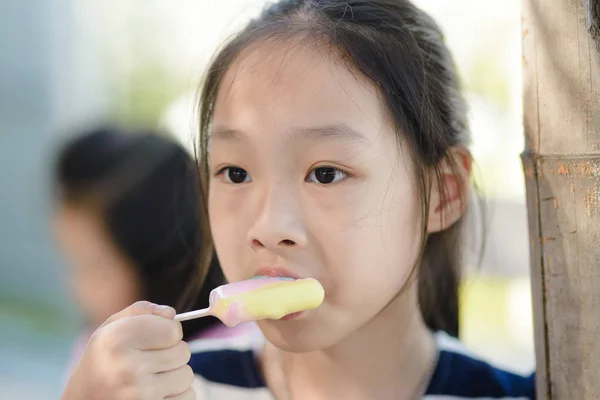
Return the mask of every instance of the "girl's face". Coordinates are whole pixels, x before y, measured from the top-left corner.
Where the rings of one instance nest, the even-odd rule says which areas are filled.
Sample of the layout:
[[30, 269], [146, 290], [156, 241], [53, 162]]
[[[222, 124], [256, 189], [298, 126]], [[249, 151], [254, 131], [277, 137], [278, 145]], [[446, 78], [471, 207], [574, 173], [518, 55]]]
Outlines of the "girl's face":
[[265, 44], [243, 54], [225, 75], [216, 101], [209, 149], [211, 174], [209, 202], [209, 213], [215, 244], [224, 273], [229, 281], [243, 280], [258, 274], [278, 274], [317, 278], [326, 290], [323, 306], [290, 320], [261, 321], [259, 325], [269, 340], [277, 346], [294, 351], [306, 351], [330, 347], [359, 329], [392, 303], [405, 302], [412, 296], [397, 296], [404, 285], [417, 257], [420, 243], [420, 212], [410, 159], [399, 143], [375, 87], [364, 78], [321, 50], [305, 45], [281, 47]]
[[69, 282], [78, 304], [82, 309], [86, 318], [92, 326], [100, 325], [109, 317], [139, 299], [140, 295], [139, 280], [132, 264], [126, 259], [115, 245], [104, 228], [99, 216], [84, 206], [78, 206], [65, 204], [60, 207], [55, 216], [55, 231], [58, 243], [65, 257], [69, 263]]

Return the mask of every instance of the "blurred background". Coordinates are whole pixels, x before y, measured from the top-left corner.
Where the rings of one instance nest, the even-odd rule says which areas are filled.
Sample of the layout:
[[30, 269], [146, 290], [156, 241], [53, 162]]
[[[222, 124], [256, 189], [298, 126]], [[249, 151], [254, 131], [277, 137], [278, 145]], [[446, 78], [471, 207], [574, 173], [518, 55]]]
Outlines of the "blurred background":
[[[190, 149], [195, 130], [194, 102], [197, 86], [204, 68], [218, 44], [260, 9], [265, 0], [74, 0], [2, 0], [0, 8], [0, 398], [55, 399], [60, 396], [69, 353], [83, 321], [66, 290], [64, 262], [58, 254], [50, 233], [51, 192], [50, 161], [58, 139], [71, 128], [109, 119], [120, 123], [164, 127]], [[462, 289], [462, 338], [468, 346], [500, 365], [521, 372], [534, 368], [532, 324], [528, 270], [529, 256], [523, 176], [519, 156], [523, 148], [521, 95], [520, 7], [519, 0], [417, 0], [417, 4], [432, 14], [442, 26], [460, 71], [469, 103], [478, 181], [486, 199], [488, 228], [487, 245], [481, 266], [471, 264]]]

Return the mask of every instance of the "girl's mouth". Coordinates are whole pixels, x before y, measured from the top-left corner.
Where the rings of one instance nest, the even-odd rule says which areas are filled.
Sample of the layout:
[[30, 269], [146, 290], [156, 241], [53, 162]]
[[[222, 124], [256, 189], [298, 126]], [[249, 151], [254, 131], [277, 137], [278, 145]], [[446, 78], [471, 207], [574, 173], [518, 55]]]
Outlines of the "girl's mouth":
[[284, 279], [286, 278], [296, 280], [301, 278], [301, 277], [279, 266], [265, 266], [258, 269], [253, 277], [254, 278], [259, 277], [276, 278], [280, 278]]
[[[273, 279], [273, 277], [264, 275], [256, 275], [249, 279]], [[285, 276], [281, 276], [279, 277], [274, 277], [282, 280], [296, 280], [296, 278], [289, 277]]]
[[285, 316], [280, 319], [282, 320], [293, 320], [297, 318], [304, 313], [303, 312], [302, 310], [301, 312], [297, 312], [286, 315]]

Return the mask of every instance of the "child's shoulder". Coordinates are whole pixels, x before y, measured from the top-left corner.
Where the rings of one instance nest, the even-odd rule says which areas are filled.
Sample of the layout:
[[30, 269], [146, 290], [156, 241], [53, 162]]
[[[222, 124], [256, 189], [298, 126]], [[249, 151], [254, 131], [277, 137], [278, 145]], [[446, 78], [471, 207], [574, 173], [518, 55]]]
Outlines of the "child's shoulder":
[[[257, 356], [265, 342], [258, 328], [251, 327], [233, 336], [206, 338], [190, 343], [192, 355], [190, 365], [197, 376], [198, 399], [209, 398], [230, 398], [254, 400], [273, 399], [266, 388], [257, 361]], [[471, 352], [458, 340], [441, 332], [435, 334], [439, 350], [439, 358], [424, 399], [429, 400], [464, 400], [478, 398], [512, 400], [535, 400], [535, 380], [533, 374], [525, 376], [503, 370], [484, 361]]]
[[439, 349], [439, 359], [426, 394], [425, 398], [431, 400], [445, 398], [450, 395], [454, 399], [488, 398], [493, 399], [520, 399], [524, 400], [535, 399], [535, 379], [534, 374], [522, 375], [504, 370], [484, 361], [471, 352], [458, 340], [440, 331], [436, 336]]

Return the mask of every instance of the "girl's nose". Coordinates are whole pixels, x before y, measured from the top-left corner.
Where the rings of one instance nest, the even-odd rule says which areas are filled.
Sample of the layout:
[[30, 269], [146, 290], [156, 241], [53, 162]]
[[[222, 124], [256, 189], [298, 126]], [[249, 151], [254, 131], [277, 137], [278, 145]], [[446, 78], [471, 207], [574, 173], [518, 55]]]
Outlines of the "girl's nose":
[[272, 191], [261, 206], [254, 224], [248, 232], [248, 240], [249, 244], [253, 249], [258, 250], [264, 248], [276, 253], [282, 251], [305, 246], [307, 242], [307, 233], [304, 228], [297, 203], [297, 197], [290, 193], [283, 192], [283, 188], [279, 188], [277, 192]]

